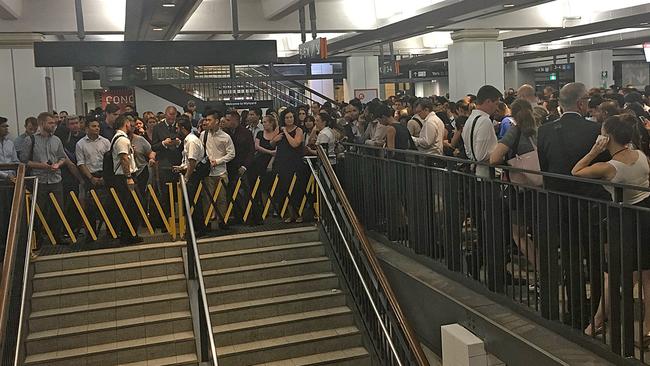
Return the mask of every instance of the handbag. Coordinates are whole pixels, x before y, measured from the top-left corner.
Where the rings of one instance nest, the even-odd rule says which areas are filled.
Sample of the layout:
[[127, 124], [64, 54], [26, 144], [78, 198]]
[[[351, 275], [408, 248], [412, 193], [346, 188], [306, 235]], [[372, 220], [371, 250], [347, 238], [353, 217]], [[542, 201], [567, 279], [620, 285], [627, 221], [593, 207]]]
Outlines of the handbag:
[[[518, 128], [519, 131], [516, 145], [513, 147], [514, 157], [507, 161], [508, 165], [515, 168], [534, 171], [541, 171], [540, 166], [537, 148], [531, 137], [528, 138], [534, 150], [521, 155], [516, 153], [519, 144], [519, 140], [521, 137], [521, 132]], [[510, 181], [517, 184], [539, 187], [543, 185], [543, 179], [542, 175], [530, 173], [510, 171], [509, 174]]]
[[207, 137], [209, 132], [205, 130], [204, 139], [203, 137], [204, 156], [202, 160], [197, 163], [193, 175], [196, 176], [196, 179], [201, 180], [208, 176], [211, 171], [211, 165], [207, 156]]

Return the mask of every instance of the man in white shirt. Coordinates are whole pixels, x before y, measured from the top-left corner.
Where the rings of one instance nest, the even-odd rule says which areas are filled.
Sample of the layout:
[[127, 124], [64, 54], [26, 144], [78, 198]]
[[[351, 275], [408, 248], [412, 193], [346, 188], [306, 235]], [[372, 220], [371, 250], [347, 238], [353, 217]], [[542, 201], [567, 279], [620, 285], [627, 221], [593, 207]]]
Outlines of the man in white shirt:
[[254, 140], [256, 138], [257, 134], [263, 130], [261, 123], [261, 116], [262, 114], [261, 109], [257, 108], [250, 109], [246, 119], [247, 119], [247, 127], [251, 132]]
[[[128, 131], [130, 128], [130, 120], [127, 115], [121, 115], [114, 121], [115, 134], [111, 141], [114, 175], [109, 172], [103, 172], [105, 177], [111, 177], [106, 181], [109, 187], [114, 188], [128, 218], [135, 232], [135, 236], [132, 235], [127, 223], [118, 207], [113, 207], [114, 218], [113, 222], [117, 224], [121, 244], [134, 244], [142, 242], [142, 238], [137, 233], [139, 222], [140, 213], [138, 212], [131, 194], [131, 190], [135, 189], [135, 182], [132, 174], [136, 172], [136, 167], [133, 148], [128, 137]], [[111, 193], [108, 198], [112, 197]]]
[[[504, 293], [506, 277], [504, 269], [505, 265], [505, 256], [503, 250], [509, 242], [504, 241], [501, 218], [502, 202], [500, 186], [487, 183], [482, 190], [480, 178], [489, 178], [489, 167], [484, 165], [476, 165], [476, 175], [479, 179], [477, 189], [470, 193], [470, 201], [477, 206], [472, 215], [472, 222], [476, 229], [478, 237], [477, 244], [472, 245], [471, 252], [474, 257], [469, 272], [473, 278], [478, 279], [481, 267], [485, 264], [487, 275], [488, 289], [500, 293]], [[503, 94], [497, 89], [489, 84], [480, 88], [477, 94], [476, 107], [470, 115], [463, 129], [462, 135], [468, 159], [480, 162], [488, 162], [490, 154], [497, 144], [496, 134], [490, 116], [496, 112], [498, 103]], [[480, 245], [484, 238], [489, 238], [486, 246]]]
[[[183, 173], [187, 188], [188, 197], [194, 197], [198, 188], [200, 178], [196, 172], [197, 164], [203, 160], [205, 156], [205, 150], [202, 142], [192, 131], [192, 122], [187, 118], [182, 118], [177, 121], [178, 125], [178, 132], [183, 141], [182, 161], [180, 166], [174, 166], [173, 171], [177, 173]], [[207, 231], [203, 222], [203, 217], [201, 208], [196, 206], [191, 216], [196, 237], [204, 236]]]
[[443, 142], [445, 135], [445, 129], [444, 124], [433, 111], [433, 102], [428, 98], [421, 98], [416, 103], [415, 112], [423, 122], [422, 128], [419, 134], [419, 137], [414, 137], [413, 140], [419, 151], [433, 155], [443, 155]]
[[[462, 136], [465, 146], [467, 155], [470, 160], [481, 162], [488, 162], [490, 154], [497, 144], [497, 140], [491, 119], [491, 115], [495, 113], [500, 99], [502, 95], [500, 91], [491, 85], [482, 86], [477, 97], [477, 105], [468, 118], [466, 123], [463, 129]], [[476, 175], [479, 177], [489, 177], [489, 167], [482, 165], [476, 165]]]
[[[221, 218], [225, 215], [227, 208], [226, 188], [229, 182], [227, 171], [227, 163], [231, 161], [235, 156], [235, 146], [230, 136], [220, 128], [220, 117], [217, 111], [211, 110], [206, 112], [204, 117], [207, 121], [208, 125], [208, 130], [201, 132], [200, 141], [205, 143], [207, 155], [211, 165], [211, 170], [209, 176], [203, 179], [203, 185], [206, 189], [202, 199], [203, 203], [204, 215], [206, 214], [210, 206], [214, 204], [213, 200], [215, 191], [219, 188], [219, 192], [216, 201], [216, 206], [212, 211], [214, 216], [211, 219], [217, 216]], [[219, 224], [223, 228], [224, 224]]]
[[[75, 152], [77, 163], [79, 170], [86, 181], [84, 199], [87, 213], [93, 228], [97, 228], [95, 224], [99, 217], [99, 213], [91, 195], [90, 191], [94, 189], [102, 201], [106, 201], [106, 191], [104, 188], [103, 171], [103, 156], [105, 152], [109, 151], [111, 142], [103, 136], [99, 135], [100, 129], [100, 124], [98, 120], [95, 116], [89, 116], [86, 123], [86, 136], [77, 142]], [[85, 240], [89, 241], [91, 236], [87, 235]]]

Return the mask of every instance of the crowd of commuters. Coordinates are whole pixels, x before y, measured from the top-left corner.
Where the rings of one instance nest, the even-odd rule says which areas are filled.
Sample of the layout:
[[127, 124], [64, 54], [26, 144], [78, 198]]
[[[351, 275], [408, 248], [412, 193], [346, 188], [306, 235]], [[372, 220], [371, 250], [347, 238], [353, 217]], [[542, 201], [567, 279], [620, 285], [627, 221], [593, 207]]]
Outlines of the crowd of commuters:
[[[376, 99], [364, 105], [357, 99], [339, 105], [328, 103], [263, 111], [255, 108], [242, 112], [207, 108], [199, 114], [193, 101], [188, 102], [182, 113], [172, 106], [157, 114], [150, 111], [139, 114], [130, 106], [122, 109], [112, 103], [83, 117], [45, 112], [25, 120], [25, 132], [12, 141], [8, 137], [7, 119], [0, 118], [0, 163], [24, 162], [32, 175], [39, 177], [37, 200], [47, 223], [61, 222], [50, 196], [55, 198], [78, 236], [84, 226], [72, 196], [79, 197], [95, 231], [99, 232], [103, 222], [98, 201], [107, 208], [122, 244], [133, 244], [142, 240], [137, 234], [141, 216], [134, 197], [139, 197], [153, 225], [164, 232], [167, 228], [153, 203], [148, 198], [147, 185], [152, 186], [165, 212], [170, 212], [172, 201], [178, 202], [176, 183], [182, 173], [192, 198], [202, 185], [202, 193], [192, 214], [195, 231], [200, 236], [217, 229], [229, 229], [225, 217], [231, 197], [235, 196], [230, 222], [260, 224], [266, 200], [273, 200], [271, 215], [281, 215], [285, 222], [303, 222], [306, 210], [301, 207], [309, 172], [303, 158], [307, 155], [316, 155], [318, 146], [323, 147], [336, 171], [340, 172], [344, 162], [344, 142], [401, 150], [411, 150], [432, 156], [450, 156], [482, 163], [458, 167], [475, 173], [477, 180], [490, 178], [491, 166], [504, 164], [526, 169], [648, 187], [650, 143], [650, 87], [641, 92], [632, 88], [588, 89], [580, 83], [570, 83], [558, 91], [548, 88], [538, 94], [530, 84], [503, 92], [489, 85], [455, 102], [439, 96], [416, 98], [411, 96], [391, 97], [384, 101]], [[597, 185], [522, 173], [511, 173], [508, 178], [513, 182], [593, 199], [610, 200], [618, 199], [626, 204], [650, 208], [650, 192], [625, 190], [621, 198]], [[523, 219], [508, 225], [512, 239], [521, 253], [535, 269], [540, 268], [539, 251], [531, 234], [528, 213], [512, 212]], [[572, 280], [579, 278], [582, 259], [581, 245], [562, 246], [562, 257], [573, 261], [564, 267], [569, 283], [568, 307], [585, 302], [585, 288]], [[579, 224], [556, 234], [558, 241], [577, 243], [587, 235]], [[609, 310], [607, 302], [603, 301], [593, 321], [585, 330], [590, 335], [601, 331]], [[579, 207], [570, 207], [559, 214], [562, 221], [579, 220]], [[69, 241], [62, 225], [51, 224], [51, 233], [57, 242]], [[650, 248], [641, 248], [642, 270], [650, 270]], [[642, 271], [644, 294], [650, 300], [650, 271]], [[48, 242], [46, 229], [38, 228], [38, 246]], [[13, 172], [0, 170], [0, 180], [11, 181]], [[650, 238], [649, 224], [640, 229], [642, 239]], [[570, 325], [578, 327], [586, 326], [584, 319], [577, 319]], [[3, 196], [0, 202], [7, 211], [11, 201]], [[650, 329], [650, 311], [646, 311], [645, 330]], [[592, 293], [598, 291], [599, 283], [592, 283]], [[482, 221], [479, 217], [467, 217], [478, 224]], [[249, 215], [246, 204], [250, 201], [252, 205]], [[86, 242], [93, 239], [84, 231]]]

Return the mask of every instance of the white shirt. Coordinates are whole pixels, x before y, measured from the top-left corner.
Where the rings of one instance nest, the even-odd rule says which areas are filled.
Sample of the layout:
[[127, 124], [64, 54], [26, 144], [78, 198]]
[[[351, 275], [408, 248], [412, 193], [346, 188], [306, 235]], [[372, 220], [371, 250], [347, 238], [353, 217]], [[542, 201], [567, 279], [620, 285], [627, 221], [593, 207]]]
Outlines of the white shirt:
[[210, 176], [221, 176], [227, 173], [226, 163], [231, 161], [235, 156], [235, 149], [234, 144], [230, 136], [220, 128], [217, 132], [205, 131], [202, 132], [200, 138], [201, 143], [204, 141], [205, 133], [209, 132], [206, 142], [207, 155], [210, 161], [216, 161], [216, 165], [211, 168]]
[[[486, 113], [478, 109], [474, 109], [469, 117], [463, 129], [462, 136], [465, 146], [467, 155], [469, 159], [477, 161], [487, 161], [491, 153], [497, 144], [497, 139], [490, 116]], [[489, 177], [489, 168], [486, 166], [476, 166], [476, 175], [482, 177]], [[471, 133], [473, 124], [476, 118], [476, 127], [474, 128], [473, 143], [473, 150], [472, 147], [472, 138]]]
[[102, 171], [103, 167], [103, 156], [110, 148], [111, 142], [103, 136], [99, 136], [94, 140], [92, 140], [87, 136], [77, 142], [75, 153], [78, 166], [85, 165], [88, 170], [92, 173], [96, 173]]
[[327, 154], [329, 158], [331, 164], [336, 164], [336, 156], [335, 152], [336, 138], [333, 132], [330, 127], [326, 127], [318, 133], [316, 145], [320, 145], [327, 144]]
[[204, 155], [204, 150], [202, 142], [197, 136], [192, 133], [190, 133], [185, 137], [184, 142], [182, 158], [182, 162], [180, 166], [183, 169], [187, 169], [190, 164], [190, 160], [193, 160], [197, 163], [203, 159]]
[[[127, 134], [121, 130], [117, 130], [114, 137], [112, 141], [115, 141], [112, 152], [115, 175], [125, 175], [125, 174], [122, 168], [120, 154], [127, 154], [128, 156], [130, 168], [129, 167], [130, 173], [135, 173], [136, 167], [133, 149], [130, 141]], [[120, 137], [118, 140], [118, 136], [124, 136], [124, 138]]]
[[[14, 142], [6, 137], [0, 140], [0, 163], [5, 163], [9, 164], [14, 163], [19, 163], [19, 161], [15, 147]], [[7, 171], [0, 171], [0, 179], [7, 179], [11, 177], [15, 176], [15, 172], [11, 170]]]
[[445, 134], [445, 129], [444, 124], [437, 116], [434, 112], [431, 112], [425, 119], [421, 130], [418, 137], [414, 137], [413, 140], [419, 151], [433, 155], [443, 155], [443, 141]]

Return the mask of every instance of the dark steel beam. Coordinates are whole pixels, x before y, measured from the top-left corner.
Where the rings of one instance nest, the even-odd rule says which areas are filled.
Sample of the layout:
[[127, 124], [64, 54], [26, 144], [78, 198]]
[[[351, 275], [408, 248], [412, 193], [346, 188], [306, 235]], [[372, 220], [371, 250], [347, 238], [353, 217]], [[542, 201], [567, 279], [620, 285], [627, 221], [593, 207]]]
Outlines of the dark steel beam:
[[[329, 54], [334, 54], [375, 44], [396, 41], [431, 32], [437, 29], [459, 22], [477, 18], [516, 10], [548, 2], [552, 0], [469, 0], [457, 1], [449, 0], [435, 5], [423, 13], [410, 18], [380, 27], [375, 30], [359, 33], [347, 38], [333, 42], [328, 45]], [[507, 4], [515, 5], [511, 7], [503, 7]]]
[[162, 66], [197, 65], [261, 64], [265, 64], [277, 61], [277, 49], [276, 42], [272, 40], [252, 40], [248, 41], [156, 41], [96, 42], [34, 42], [35, 66], [40, 67], [95, 66], [112, 66], [117, 67], [139, 65]]
[[631, 46], [643, 44], [643, 43], [648, 41], [649, 37], [639, 37], [627, 39], [603, 42], [569, 47], [543, 51], [529, 52], [511, 56], [504, 57], [505, 62], [533, 59], [543, 57], [547, 57], [579, 53], [598, 50], [611, 49]]
[[298, 9], [299, 19], [301, 38], [301, 42], [304, 43], [306, 42], [306, 17], [305, 10], [304, 6]]
[[312, 35], [312, 39], [316, 39], [317, 38], [317, 34], [316, 11], [315, 2], [312, 0], [309, 4], [310, 27]]
[[233, 39], [237, 40], [240, 36], [239, 32], [238, 11], [238, 1], [236, 0], [230, 0], [231, 11], [232, 27], [232, 35]]
[[645, 13], [636, 14], [619, 18], [601, 21], [583, 25], [552, 30], [503, 40], [503, 44], [504, 48], [514, 48], [529, 45], [549, 42], [562, 39], [587, 35], [627, 28], [633, 28], [641, 25], [641, 23], [647, 23], [650, 18], [650, 13], [644, 12]]
[[82, 0], [75, 0], [75, 11], [76, 15], [77, 31], [77, 36], [79, 40], [83, 40], [85, 37], [85, 33], [84, 20], [82, 8]]
[[[167, 28], [163, 37], [163, 40], [173, 40], [174, 38], [180, 31], [202, 2], [202, 0], [184, 0], [177, 3], [176, 7], [173, 8], [177, 10], [173, 21]], [[154, 0], [153, 3], [159, 4], [159, 0]]]

